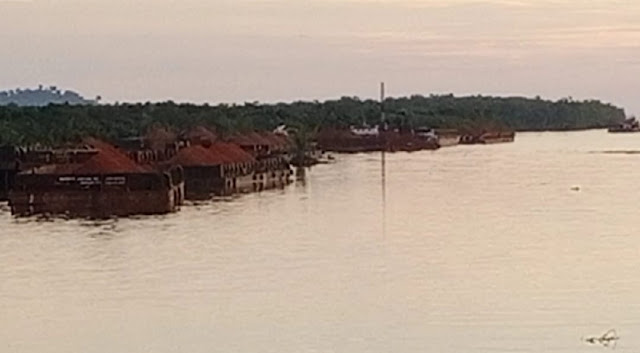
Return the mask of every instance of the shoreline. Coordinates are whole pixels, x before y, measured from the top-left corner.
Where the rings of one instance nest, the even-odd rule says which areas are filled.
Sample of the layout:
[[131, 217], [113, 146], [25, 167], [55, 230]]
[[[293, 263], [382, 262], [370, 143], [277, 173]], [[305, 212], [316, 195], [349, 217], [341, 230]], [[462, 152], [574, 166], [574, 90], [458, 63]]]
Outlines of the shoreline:
[[604, 130], [608, 129], [608, 126], [598, 126], [598, 127], [576, 128], [551, 129], [526, 129], [519, 130], [517, 129], [513, 131], [520, 132], [577, 132], [581, 131], [598, 130]]

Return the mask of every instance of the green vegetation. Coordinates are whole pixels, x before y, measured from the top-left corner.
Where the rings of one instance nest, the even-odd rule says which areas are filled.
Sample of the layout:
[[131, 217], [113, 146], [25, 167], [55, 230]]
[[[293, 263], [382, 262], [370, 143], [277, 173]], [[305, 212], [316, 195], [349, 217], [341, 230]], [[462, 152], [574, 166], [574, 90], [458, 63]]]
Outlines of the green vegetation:
[[312, 150], [311, 146], [312, 140], [317, 131], [311, 131], [308, 125], [301, 125], [296, 127], [290, 127], [288, 131], [292, 144], [293, 164], [299, 167], [307, 165], [308, 161], [308, 153]]
[[[104, 105], [76, 105], [66, 104], [37, 107], [21, 107], [16, 105], [0, 106], [0, 144], [37, 144], [54, 145], [77, 140], [88, 135], [111, 139], [141, 135], [152, 127], [162, 126], [178, 131], [198, 125], [207, 126], [222, 134], [232, 134], [240, 131], [272, 129], [281, 124], [299, 128], [303, 126], [309, 131], [330, 127], [338, 128], [362, 124], [363, 120], [371, 124], [379, 123], [380, 116], [380, 104], [373, 100], [345, 97], [341, 99], [323, 102], [301, 102], [270, 104], [248, 103], [241, 105], [220, 104], [215, 106], [186, 104], [177, 104], [172, 102]], [[576, 101], [565, 99], [555, 102], [540, 99], [483, 97], [479, 96], [459, 97], [445, 95], [441, 96], [413, 96], [406, 98], [388, 98], [384, 103], [387, 121], [391, 127], [404, 129], [417, 127], [456, 128], [465, 130], [482, 129], [543, 130], [557, 130], [601, 128], [624, 119], [626, 115], [622, 109], [596, 101]]]

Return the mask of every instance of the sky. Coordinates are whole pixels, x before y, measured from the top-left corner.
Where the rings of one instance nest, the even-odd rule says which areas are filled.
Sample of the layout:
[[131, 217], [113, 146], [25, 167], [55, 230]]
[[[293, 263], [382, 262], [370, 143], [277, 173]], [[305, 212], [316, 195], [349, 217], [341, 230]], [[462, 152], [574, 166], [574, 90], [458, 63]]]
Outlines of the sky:
[[624, 107], [628, 113], [640, 113], [640, 0], [201, 0], [0, 0], [0, 89], [35, 87], [40, 84], [75, 90], [88, 97], [101, 96], [108, 102], [162, 101], [167, 100], [201, 103], [320, 100], [351, 96], [373, 98], [378, 96], [379, 81], [385, 81], [390, 96], [451, 93], [458, 95], [475, 94], [550, 98], [598, 99]]

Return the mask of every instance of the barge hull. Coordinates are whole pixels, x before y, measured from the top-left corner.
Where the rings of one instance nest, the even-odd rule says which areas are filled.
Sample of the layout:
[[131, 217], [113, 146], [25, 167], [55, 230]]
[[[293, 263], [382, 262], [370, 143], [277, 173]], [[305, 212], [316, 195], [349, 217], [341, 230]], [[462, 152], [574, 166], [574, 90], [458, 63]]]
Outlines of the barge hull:
[[10, 202], [12, 214], [19, 217], [30, 216], [38, 214], [57, 215], [66, 215], [74, 217], [105, 218], [116, 216], [122, 217], [136, 215], [166, 214], [177, 210], [181, 201], [182, 188], [177, 188], [166, 192], [150, 191], [105, 191], [69, 190], [61, 191], [57, 190], [51, 191], [10, 191]]
[[237, 193], [247, 193], [279, 188], [284, 187], [292, 182], [291, 177], [292, 173], [290, 169], [285, 169], [277, 171], [232, 177], [198, 176], [187, 176], [185, 180], [185, 197], [189, 200], [204, 200], [208, 199], [212, 196], [228, 196]]

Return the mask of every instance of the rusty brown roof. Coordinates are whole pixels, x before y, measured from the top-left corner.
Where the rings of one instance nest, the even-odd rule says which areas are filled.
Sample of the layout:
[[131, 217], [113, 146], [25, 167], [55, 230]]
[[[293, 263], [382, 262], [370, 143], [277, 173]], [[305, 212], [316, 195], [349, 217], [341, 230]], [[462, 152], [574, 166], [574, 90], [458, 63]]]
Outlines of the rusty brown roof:
[[74, 174], [110, 174], [133, 173], [148, 173], [150, 170], [138, 164], [127, 156], [125, 153], [113, 146], [103, 141], [95, 139], [88, 139], [84, 141], [97, 149], [98, 153], [79, 166], [74, 172]]
[[255, 162], [255, 158], [250, 154], [245, 151], [239, 146], [233, 143], [218, 142], [211, 145], [210, 149], [221, 155], [229, 163], [248, 163]]
[[[83, 162], [62, 163], [45, 165], [31, 170], [25, 171], [25, 174], [33, 173], [37, 174], [74, 175], [115, 174], [148, 173], [151, 170], [137, 164], [124, 153], [106, 142], [91, 138], [85, 140], [85, 144], [89, 145], [94, 149], [95, 154]], [[83, 151], [92, 152], [92, 150], [81, 150]]]
[[223, 157], [215, 153], [210, 149], [200, 145], [194, 145], [180, 149], [171, 161], [174, 164], [178, 164], [187, 167], [196, 167], [217, 166], [226, 163]]
[[263, 139], [264, 139], [270, 142], [271, 146], [276, 148], [283, 149], [287, 148], [289, 146], [289, 142], [287, 137], [280, 134], [273, 133], [273, 132], [266, 131], [261, 133], [260, 133]]

